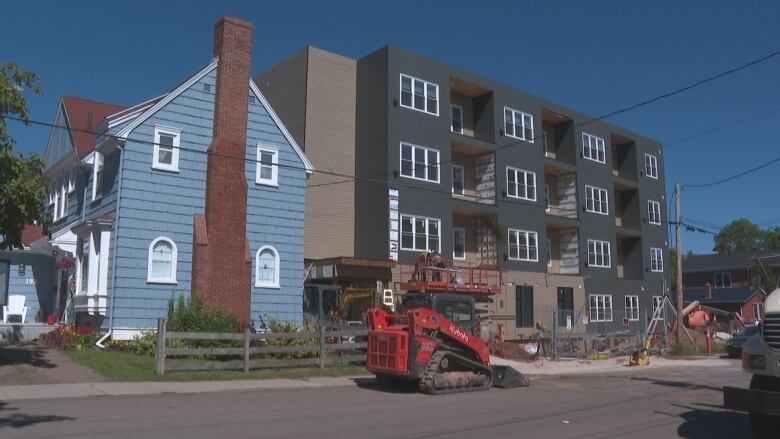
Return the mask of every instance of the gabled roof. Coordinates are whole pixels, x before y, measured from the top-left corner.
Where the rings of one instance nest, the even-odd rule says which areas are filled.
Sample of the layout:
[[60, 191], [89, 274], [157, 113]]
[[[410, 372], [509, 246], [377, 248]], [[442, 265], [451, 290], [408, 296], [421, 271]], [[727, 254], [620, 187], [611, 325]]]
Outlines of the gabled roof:
[[[747, 287], [735, 287], [731, 288], [722, 288], [712, 289], [711, 299], [706, 297], [707, 294], [705, 289], [684, 289], [683, 302], [690, 303], [697, 300], [703, 304], [711, 304], [734, 303], [742, 304], [748, 301], [753, 295], [760, 294]], [[672, 291], [673, 303], [676, 298], [676, 292]]]
[[[116, 133], [114, 137], [126, 139], [130, 133], [162, 108], [189, 88], [198, 81], [217, 67], [218, 63], [218, 58], [214, 58], [212, 62], [186, 80], [173, 90], [167, 94], [146, 103], [154, 102], [133, 121]], [[315, 173], [313, 165], [293, 138], [271, 106], [251, 78], [248, 78], [251, 91], [261, 103], [268, 112], [271, 117], [280, 129], [284, 137], [290, 144], [303, 163], [306, 171], [309, 174]]]
[[25, 247], [29, 247], [32, 243], [40, 239], [44, 236], [42, 227], [35, 225], [29, 224], [25, 226], [22, 232], [22, 236], [21, 237], [22, 243]]
[[62, 101], [71, 135], [79, 159], [83, 159], [94, 150], [96, 139], [96, 129], [103, 121], [107, 116], [125, 110], [125, 106], [107, 103], [71, 96], [63, 96]]
[[[713, 254], [691, 255], [684, 257], [683, 262], [683, 272], [697, 272], [746, 268], [752, 265], [754, 257], [759, 257], [780, 254], [780, 250], [769, 251], [744, 252], [735, 252], [723, 254], [717, 253]], [[780, 263], [780, 257], [776, 258], [763, 260], [763, 264], [771, 266]]]

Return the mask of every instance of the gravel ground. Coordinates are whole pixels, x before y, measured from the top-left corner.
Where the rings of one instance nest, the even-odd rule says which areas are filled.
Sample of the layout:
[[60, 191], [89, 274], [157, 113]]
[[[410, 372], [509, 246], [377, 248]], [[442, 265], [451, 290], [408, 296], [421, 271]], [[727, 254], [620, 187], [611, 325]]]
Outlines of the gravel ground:
[[[530, 375], [564, 375], [635, 370], [629, 366], [629, 356], [616, 357], [605, 360], [567, 360], [555, 361], [544, 359], [538, 359], [531, 363], [514, 361], [492, 356], [491, 360], [493, 364], [510, 366], [522, 373]], [[702, 366], [730, 366], [736, 369], [740, 368], [740, 359], [711, 358], [693, 359], [673, 359], [653, 357], [649, 360], [651, 365], [636, 367], [644, 370], [656, 368]]]

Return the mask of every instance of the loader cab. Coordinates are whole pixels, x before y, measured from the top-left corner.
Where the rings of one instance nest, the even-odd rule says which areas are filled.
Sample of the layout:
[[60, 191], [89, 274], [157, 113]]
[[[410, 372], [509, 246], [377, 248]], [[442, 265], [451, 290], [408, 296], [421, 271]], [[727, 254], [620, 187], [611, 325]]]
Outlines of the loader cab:
[[408, 293], [403, 296], [402, 303], [402, 310], [405, 311], [416, 308], [426, 308], [431, 309], [443, 315], [449, 320], [467, 331], [471, 334], [477, 335], [477, 330], [475, 304], [474, 298], [460, 294], [438, 293]]

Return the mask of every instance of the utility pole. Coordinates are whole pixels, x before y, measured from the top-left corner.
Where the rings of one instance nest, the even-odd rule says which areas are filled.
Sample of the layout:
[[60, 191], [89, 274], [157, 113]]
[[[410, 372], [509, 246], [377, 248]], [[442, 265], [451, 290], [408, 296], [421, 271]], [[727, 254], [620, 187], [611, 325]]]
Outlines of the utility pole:
[[681, 232], [682, 228], [681, 219], [681, 187], [679, 182], [676, 182], [675, 187], [676, 219], [675, 224], [676, 236], [675, 240], [676, 244], [677, 258], [676, 262], [677, 266], [677, 277], [676, 281], [677, 299], [677, 330], [675, 335], [677, 346], [680, 346], [681, 338], [681, 333], [683, 330], [683, 317], [682, 313], [683, 307], [682, 259], [683, 252], [682, 247]]

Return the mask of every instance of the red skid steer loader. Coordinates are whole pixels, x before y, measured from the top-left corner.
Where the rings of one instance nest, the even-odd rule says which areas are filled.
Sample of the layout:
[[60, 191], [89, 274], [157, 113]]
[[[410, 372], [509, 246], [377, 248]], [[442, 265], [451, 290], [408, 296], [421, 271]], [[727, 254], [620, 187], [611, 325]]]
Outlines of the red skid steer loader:
[[390, 312], [382, 308], [373, 308], [368, 310], [369, 333], [368, 337], [367, 368], [375, 374], [380, 385], [389, 385], [394, 380], [417, 381], [421, 392], [431, 394], [442, 394], [486, 390], [492, 386], [505, 388], [526, 386], [530, 384], [526, 377], [510, 367], [504, 366], [491, 366], [488, 344], [477, 336], [478, 332], [474, 298], [463, 294], [422, 292], [404, 294], [404, 302], [398, 312]]

